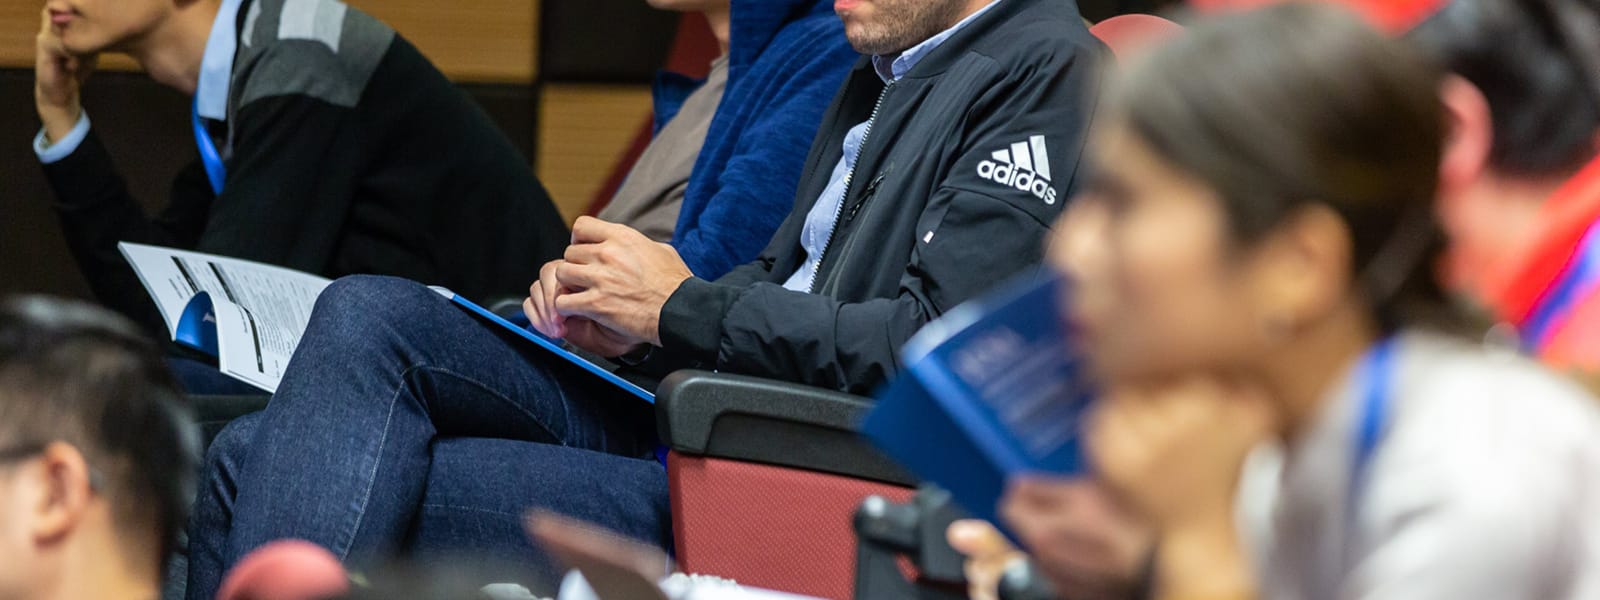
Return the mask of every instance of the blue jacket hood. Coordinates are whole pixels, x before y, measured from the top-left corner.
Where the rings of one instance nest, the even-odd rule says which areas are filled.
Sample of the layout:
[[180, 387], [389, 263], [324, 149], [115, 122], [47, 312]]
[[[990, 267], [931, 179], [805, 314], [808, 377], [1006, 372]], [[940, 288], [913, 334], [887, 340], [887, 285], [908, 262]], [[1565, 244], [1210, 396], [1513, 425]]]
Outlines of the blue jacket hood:
[[800, 18], [817, 14], [833, 14], [833, 0], [732, 0], [730, 18], [730, 64], [747, 64], [754, 61], [772, 41], [784, 26]]

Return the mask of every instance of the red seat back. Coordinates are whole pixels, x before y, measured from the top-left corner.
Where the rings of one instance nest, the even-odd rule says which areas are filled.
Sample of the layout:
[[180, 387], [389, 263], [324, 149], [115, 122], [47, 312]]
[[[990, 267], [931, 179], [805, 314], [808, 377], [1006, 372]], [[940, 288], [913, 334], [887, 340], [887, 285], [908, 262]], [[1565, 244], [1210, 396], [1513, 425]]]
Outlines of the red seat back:
[[705, 573], [736, 580], [741, 584], [824, 598], [848, 600], [853, 596], [855, 562], [855, 536], [852, 526], [854, 512], [863, 499], [876, 493], [897, 502], [907, 502], [915, 491], [909, 488], [828, 474], [730, 460], [670, 453], [667, 458], [676, 554], [680, 569], [690, 573]]
[[1140, 49], [1167, 39], [1182, 31], [1182, 26], [1163, 18], [1145, 14], [1126, 14], [1107, 19], [1090, 27], [1089, 31], [1109, 47], [1118, 60], [1125, 60]]

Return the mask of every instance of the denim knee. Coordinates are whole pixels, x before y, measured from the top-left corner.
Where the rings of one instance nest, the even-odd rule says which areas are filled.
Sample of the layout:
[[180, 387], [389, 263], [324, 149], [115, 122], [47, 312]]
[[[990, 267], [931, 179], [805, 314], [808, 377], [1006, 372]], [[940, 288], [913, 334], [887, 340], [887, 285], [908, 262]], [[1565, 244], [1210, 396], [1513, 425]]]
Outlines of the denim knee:
[[439, 294], [421, 283], [397, 277], [366, 275], [353, 275], [334, 280], [317, 298], [307, 327], [306, 340], [328, 336], [346, 343], [393, 331], [399, 326], [423, 321], [427, 312], [443, 299]]
[[257, 430], [262, 413], [258, 412], [238, 417], [226, 425], [211, 443], [206, 452], [204, 463], [207, 475], [214, 475], [223, 470], [239, 464], [248, 448]]

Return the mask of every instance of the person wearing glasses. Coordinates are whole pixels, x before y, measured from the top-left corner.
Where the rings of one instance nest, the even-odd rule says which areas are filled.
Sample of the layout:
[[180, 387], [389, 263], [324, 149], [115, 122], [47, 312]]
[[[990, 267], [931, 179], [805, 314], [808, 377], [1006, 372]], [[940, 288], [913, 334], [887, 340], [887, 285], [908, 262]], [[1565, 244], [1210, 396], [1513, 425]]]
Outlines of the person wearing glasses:
[[146, 600], [159, 596], [169, 556], [174, 552], [191, 502], [199, 454], [199, 435], [158, 350], [131, 323], [104, 310], [73, 302], [26, 296], [0, 304], [0, 558], [0, 598], [19, 600], [83, 599]]

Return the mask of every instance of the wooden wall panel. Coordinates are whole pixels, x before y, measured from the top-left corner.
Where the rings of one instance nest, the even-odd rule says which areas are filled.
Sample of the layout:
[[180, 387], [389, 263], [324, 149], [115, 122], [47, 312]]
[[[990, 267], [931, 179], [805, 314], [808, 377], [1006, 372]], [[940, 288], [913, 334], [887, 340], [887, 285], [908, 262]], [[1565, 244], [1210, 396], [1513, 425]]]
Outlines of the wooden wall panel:
[[525, 83], [534, 80], [536, 68], [538, 0], [347, 0], [352, 6], [356, 6], [394, 27], [417, 46], [452, 79], [460, 81]]
[[651, 115], [651, 94], [648, 86], [626, 86], [546, 84], [540, 104], [539, 132], [536, 166], [538, 175], [556, 201], [564, 217], [570, 222], [582, 214], [598, 189], [603, 185], [613, 166], [624, 153], [641, 123]]
[[[538, 0], [349, 0], [351, 4], [392, 25], [415, 44], [448, 75], [456, 81], [491, 83], [528, 83], [535, 77]], [[0, 0], [0, 67], [31, 68], [34, 63], [34, 38], [39, 26], [42, 0]], [[124, 57], [108, 57], [106, 68], [131, 69], [135, 65]]]

